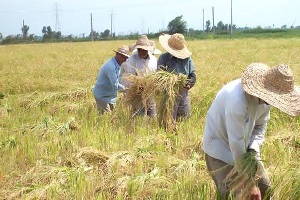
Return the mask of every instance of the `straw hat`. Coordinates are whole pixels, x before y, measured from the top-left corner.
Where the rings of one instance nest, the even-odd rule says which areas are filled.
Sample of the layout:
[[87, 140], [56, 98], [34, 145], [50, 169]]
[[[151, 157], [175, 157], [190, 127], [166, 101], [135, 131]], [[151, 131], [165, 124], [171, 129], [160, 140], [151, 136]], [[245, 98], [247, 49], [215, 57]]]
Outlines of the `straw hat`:
[[292, 116], [296, 116], [300, 114], [300, 87], [294, 85], [294, 79], [293, 74], [291, 70], [288, 65], [280, 65], [270, 69], [267, 65], [260, 63], [253, 63], [248, 66], [243, 73], [241, 79], [244, 90], [249, 94], [257, 97], [263, 100], [269, 104]]
[[136, 44], [135, 45], [131, 45], [132, 52], [135, 48], [139, 48], [150, 51], [152, 52], [153, 48], [151, 45], [151, 44], [147, 36], [145, 35], [141, 35], [136, 42]]
[[159, 41], [162, 46], [164, 49], [175, 57], [182, 59], [184, 59], [190, 57], [192, 54], [187, 48], [185, 44], [185, 39], [183, 35], [179, 33], [172, 34], [174, 35], [164, 34], [159, 36]]
[[[149, 40], [150, 44], [152, 47], [150, 51], [152, 54], [157, 55], [162, 53], [160, 50], [155, 47], [155, 42], [153, 40]], [[131, 44], [133, 45], [129, 45], [129, 51], [131, 52], [135, 52], [136, 50], [136, 44]]]
[[127, 58], [131, 56], [128, 54], [130, 54], [128, 46], [124, 45], [122, 45], [116, 50], [112, 50], [115, 52], [123, 55], [127, 57]]
[[162, 54], [162, 50], [161, 52], [160, 50], [156, 48], [155, 42], [152, 40], [150, 40], [150, 43], [153, 48], [152, 51], [153, 54], [156, 55]]

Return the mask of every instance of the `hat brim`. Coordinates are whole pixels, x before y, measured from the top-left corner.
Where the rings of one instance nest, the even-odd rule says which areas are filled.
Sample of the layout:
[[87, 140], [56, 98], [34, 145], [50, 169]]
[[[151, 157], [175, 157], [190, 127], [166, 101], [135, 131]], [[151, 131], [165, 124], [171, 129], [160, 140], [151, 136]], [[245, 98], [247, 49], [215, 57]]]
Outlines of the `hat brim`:
[[129, 54], [125, 54], [125, 53], [114, 50], [113, 51], [126, 57], [129, 58], [131, 56]]
[[168, 41], [171, 36], [172, 35], [166, 34], [162, 35], [159, 36], [159, 41], [162, 47], [168, 52], [175, 57], [182, 59], [184, 59], [190, 57], [192, 54], [187, 48], [185, 45], [184, 48], [180, 50], [171, 48], [168, 43]]
[[278, 92], [272, 88], [266, 88], [264, 84], [264, 76], [266, 71], [270, 69], [269, 67], [261, 63], [256, 63], [248, 66], [246, 70], [243, 73], [241, 80], [243, 89], [249, 94], [253, 96], [257, 97], [263, 100], [269, 104], [288, 114], [292, 116], [296, 116], [300, 114], [300, 87], [294, 86], [294, 88], [291, 92], [283, 94]]
[[146, 50], [152, 52], [153, 51], [153, 47], [151, 46], [147, 46], [137, 45], [136, 44], [135, 49], [139, 49], [138, 48]]

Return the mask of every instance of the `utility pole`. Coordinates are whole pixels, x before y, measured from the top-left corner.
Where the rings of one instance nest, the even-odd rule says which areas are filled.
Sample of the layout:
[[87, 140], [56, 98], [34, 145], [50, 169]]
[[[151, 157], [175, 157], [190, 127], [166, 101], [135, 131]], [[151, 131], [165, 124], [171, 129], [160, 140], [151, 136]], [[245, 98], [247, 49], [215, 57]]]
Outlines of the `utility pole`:
[[212, 11], [213, 21], [213, 32], [215, 35], [215, 30], [214, 17], [214, 7], [212, 7]]
[[205, 29], [204, 24], [204, 8], [203, 11], [203, 33]]
[[58, 8], [58, 4], [56, 1], [55, 8], [55, 16], [56, 20], [55, 25], [55, 30], [56, 32], [60, 31], [60, 26], [59, 17], [59, 13], [57, 12], [59, 12]]
[[113, 29], [112, 31], [113, 27], [113, 12], [112, 10], [111, 17], [111, 37], [113, 37]]
[[22, 37], [25, 38], [24, 27], [25, 23], [24, 22], [24, 18], [22, 21]]
[[232, 0], [231, 1], [231, 23], [230, 32], [231, 36], [233, 33], [233, 26], [232, 28], [233, 25], [232, 20], [233, 22], [232, 17]]
[[94, 40], [93, 35], [94, 34], [93, 27], [93, 22], [92, 13], [90, 13], [90, 16], [91, 20], [90, 18], [91, 22], [90, 20], [91, 26], [91, 40], [93, 41]]

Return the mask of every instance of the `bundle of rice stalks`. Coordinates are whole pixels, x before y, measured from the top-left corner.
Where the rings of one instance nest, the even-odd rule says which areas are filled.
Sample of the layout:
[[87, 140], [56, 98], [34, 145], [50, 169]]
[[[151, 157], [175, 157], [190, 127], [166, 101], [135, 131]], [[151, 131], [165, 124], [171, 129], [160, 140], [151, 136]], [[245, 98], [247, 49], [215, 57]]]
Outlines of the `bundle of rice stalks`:
[[131, 83], [131, 84], [124, 96], [124, 101], [129, 105], [133, 105], [132, 110], [139, 108], [145, 107], [146, 110], [149, 106], [149, 103], [151, 103], [151, 98], [155, 96], [157, 97], [156, 101], [159, 101], [159, 108], [157, 113], [158, 117], [159, 125], [164, 128], [169, 132], [173, 132], [176, 128], [176, 123], [172, 116], [172, 113], [175, 101], [180, 89], [186, 84], [187, 80], [187, 76], [183, 74], [178, 74], [171, 73], [164, 71], [159, 71], [143, 76], [128, 75], [125, 80]]
[[232, 193], [236, 195], [236, 199], [249, 199], [251, 188], [257, 185], [257, 181], [260, 177], [262, 168], [261, 164], [258, 160], [254, 152], [247, 152], [243, 158], [239, 160], [231, 171], [227, 176], [225, 180], [224, 180], [227, 185], [228, 185]]
[[88, 169], [90, 168], [86, 166], [95, 165], [101, 166], [104, 165], [109, 158], [109, 155], [105, 154], [107, 153], [91, 148], [87, 147], [85, 148], [79, 149], [77, 155], [76, 153], [76, 157], [78, 160], [78, 164], [79, 162], [81, 166], [84, 166], [84, 168]]
[[131, 83], [130, 87], [126, 90], [124, 97], [123, 96], [124, 103], [128, 105], [130, 109], [131, 113], [135, 113], [140, 110], [144, 107], [148, 107], [147, 105], [147, 101], [150, 97], [146, 95], [144, 91], [145, 89], [144, 87], [146, 83], [146, 78], [141, 76], [129, 75], [127, 77], [126, 75], [126, 80], [130, 82]]

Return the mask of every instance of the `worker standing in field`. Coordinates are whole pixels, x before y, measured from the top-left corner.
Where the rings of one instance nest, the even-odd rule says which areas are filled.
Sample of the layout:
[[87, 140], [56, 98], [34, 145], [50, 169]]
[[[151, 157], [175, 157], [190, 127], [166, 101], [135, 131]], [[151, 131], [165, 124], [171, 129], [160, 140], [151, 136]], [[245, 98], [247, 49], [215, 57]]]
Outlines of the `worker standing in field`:
[[[152, 46], [150, 41], [146, 35], [141, 35], [138, 39], [135, 44], [130, 46], [130, 47], [133, 52], [126, 62], [122, 66], [121, 78], [121, 82], [127, 87], [130, 87], [130, 83], [126, 80], [126, 76], [131, 75], [140, 76], [144, 76], [150, 73], [157, 71], [157, 60], [155, 56], [153, 54], [154, 46]], [[145, 115], [145, 114], [151, 117], [157, 116], [156, 115], [156, 105], [154, 99], [155, 98], [150, 98], [147, 103], [147, 108], [143, 107], [137, 107], [136, 105], [132, 105], [133, 111], [133, 115]], [[142, 86], [140, 89], [143, 90]]]
[[190, 102], [189, 91], [195, 84], [196, 80], [196, 76], [193, 61], [191, 57], [192, 53], [188, 50], [185, 43], [185, 39], [183, 35], [178, 33], [172, 35], [164, 34], [159, 37], [159, 41], [162, 46], [167, 52], [160, 55], [157, 65], [160, 70], [164, 70], [171, 73], [182, 74], [187, 75], [188, 81], [184, 88], [180, 88], [179, 92], [174, 103], [173, 112], [173, 119], [175, 120], [183, 117], [187, 117], [191, 115], [191, 107]]
[[114, 57], [110, 58], [101, 68], [98, 74], [95, 85], [93, 91], [94, 96], [99, 114], [103, 114], [105, 112], [110, 112], [114, 109], [117, 98], [117, 90], [121, 91], [125, 90], [125, 86], [119, 82], [120, 68], [121, 64], [125, 62], [129, 56], [129, 50], [128, 46], [122, 45], [116, 50], [112, 50], [116, 53]]
[[[227, 199], [231, 193], [235, 196], [244, 199], [271, 199], [271, 187], [270, 180], [264, 167], [260, 157], [260, 147], [264, 141], [264, 137], [270, 116], [270, 107], [273, 106], [286, 113], [292, 116], [296, 116], [300, 114], [300, 87], [294, 85], [294, 78], [291, 69], [286, 65], [281, 65], [273, 68], [261, 63], [252, 63], [244, 71], [241, 78], [230, 82], [223, 87], [218, 93], [207, 113], [206, 122], [203, 138], [203, 149], [205, 153], [206, 164], [220, 194], [223, 199]], [[234, 189], [235, 180], [239, 180], [240, 187]], [[243, 180], [239, 177], [247, 177]]]

